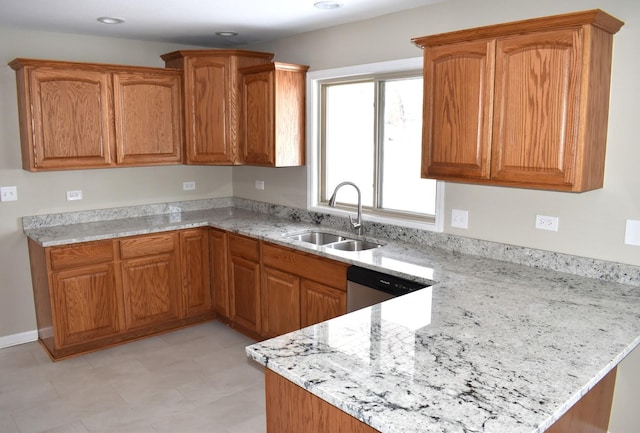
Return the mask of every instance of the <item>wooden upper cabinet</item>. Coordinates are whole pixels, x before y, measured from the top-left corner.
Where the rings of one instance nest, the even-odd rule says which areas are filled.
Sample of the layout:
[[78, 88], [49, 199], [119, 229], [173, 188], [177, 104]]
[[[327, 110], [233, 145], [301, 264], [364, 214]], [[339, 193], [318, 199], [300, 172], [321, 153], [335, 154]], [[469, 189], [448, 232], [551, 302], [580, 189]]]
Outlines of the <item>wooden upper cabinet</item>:
[[160, 70], [155, 72], [133, 73], [121, 72], [114, 74], [114, 109], [117, 152], [117, 164], [122, 165], [155, 165], [161, 163], [182, 163], [182, 99], [180, 74], [170, 70]]
[[16, 71], [23, 168], [30, 171], [100, 168], [117, 166], [175, 164], [182, 163], [182, 120], [181, 73], [177, 70], [41, 60], [16, 59], [9, 64]]
[[239, 75], [238, 70], [243, 67], [269, 63], [273, 57], [273, 53], [267, 53], [238, 50], [184, 50], [168, 53], [162, 56], [167, 67], [182, 69], [184, 78], [184, 96], [185, 142], [185, 163], [190, 164], [235, 165], [244, 163], [240, 152], [239, 119], [240, 114]]
[[269, 64], [244, 68], [240, 70], [242, 76], [241, 87], [242, 102], [241, 129], [241, 144], [245, 164], [279, 167], [284, 166], [300, 166], [305, 164], [305, 85], [307, 66], [275, 62]]
[[17, 72], [19, 116], [22, 150], [23, 169], [34, 171], [86, 167], [107, 167], [113, 164], [112, 152], [114, 139], [110, 118], [112, 93], [110, 75], [104, 72], [55, 67], [23, 67], [21, 62], [15, 61], [10, 64]]
[[592, 190], [603, 187], [613, 36], [624, 23], [599, 10], [587, 11], [510, 23], [412, 39], [415, 43], [424, 48], [424, 109], [422, 177], [474, 183], [577, 192]]

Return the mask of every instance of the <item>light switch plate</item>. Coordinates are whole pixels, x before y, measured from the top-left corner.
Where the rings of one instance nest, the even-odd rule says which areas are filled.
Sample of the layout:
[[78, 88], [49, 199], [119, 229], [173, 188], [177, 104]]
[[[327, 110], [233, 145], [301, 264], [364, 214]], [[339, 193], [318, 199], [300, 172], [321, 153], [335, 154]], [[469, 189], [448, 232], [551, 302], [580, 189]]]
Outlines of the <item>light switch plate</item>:
[[16, 201], [17, 199], [17, 187], [15, 186], [7, 186], [5, 187], [0, 187], [0, 201], [3, 202], [12, 201]]
[[468, 211], [464, 210], [452, 209], [451, 220], [451, 227], [457, 228], [468, 229]]
[[625, 240], [625, 244], [629, 245], [640, 246], [640, 220], [626, 220]]

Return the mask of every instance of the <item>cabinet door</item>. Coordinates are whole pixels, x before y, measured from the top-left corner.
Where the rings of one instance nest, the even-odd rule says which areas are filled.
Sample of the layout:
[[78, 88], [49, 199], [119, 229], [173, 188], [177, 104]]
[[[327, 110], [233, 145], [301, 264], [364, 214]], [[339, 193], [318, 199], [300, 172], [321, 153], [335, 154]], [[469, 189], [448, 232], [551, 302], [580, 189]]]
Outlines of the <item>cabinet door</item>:
[[206, 313], [211, 310], [211, 296], [209, 272], [209, 244], [208, 231], [206, 228], [180, 231], [181, 267], [182, 284], [185, 313], [187, 316], [191, 316]]
[[117, 288], [114, 264], [110, 263], [100, 264], [55, 272], [52, 277], [53, 283], [53, 325], [55, 336], [56, 348], [82, 343], [117, 334], [121, 328], [119, 317], [119, 292]]
[[225, 318], [230, 318], [230, 307], [228, 285], [228, 249], [227, 234], [223, 231], [210, 228], [209, 237], [210, 269], [212, 300], [213, 308], [216, 313]]
[[[28, 69], [29, 97], [24, 96], [24, 91], [19, 88], [19, 98], [26, 98], [26, 101], [20, 101], [20, 106], [24, 168], [30, 170], [67, 169], [111, 166], [113, 162], [112, 151], [114, 136], [110, 120], [111, 106], [111, 76], [107, 73], [70, 69]], [[17, 84], [21, 86], [20, 77]]]
[[302, 280], [301, 285], [301, 327], [306, 327], [347, 313], [346, 292], [315, 282], [307, 280]]
[[493, 133], [492, 178], [506, 181], [572, 185], [575, 173], [579, 93], [581, 82], [581, 29], [570, 30], [541, 32], [499, 39], [497, 44], [496, 65], [495, 124]]
[[266, 165], [275, 165], [274, 122], [274, 111], [275, 107], [274, 96], [274, 71], [263, 71], [242, 75], [242, 144], [245, 163], [250, 163]]
[[260, 333], [260, 267], [259, 263], [238, 256], [230, 255], [229, 279], [230, 299], [230, 320], [249, 331]]
[[262, 323], [261, 334], [268, 338], [274, 337], [299, 329], [301, 324], [300, 311], [300, 279], [296, 276], [267, 267], [263, 269], [263, 277], [261, 297], [262, 319]]
[[422, 170], [422, 177], [431, 177], [443, 179], [460, 177], [469, 178], [488, 179], [490, 175], [490, 164], [495, 42], [485, 40], [424, 48], [424, 104]]
[[188, 126], [185, 131], [186, 143], [186, 163], [195, 163], [232, 164], [237, 160], [237, 133], [230, 123], [231, 104], [232, 98], [236, 96], [237, 90], [231, 86], [230, 58], [224, 56], [198, 57], [185, 59], [185, 121]]
[[172, 71], [159, 71], [155, 72], [137, 72], [133, 73], [119, 72], [114, 74], [114, 112], [116, 129], [117, 159], [118, 165], [176, 164], [182, 162], [182, 102], [180, 73]]

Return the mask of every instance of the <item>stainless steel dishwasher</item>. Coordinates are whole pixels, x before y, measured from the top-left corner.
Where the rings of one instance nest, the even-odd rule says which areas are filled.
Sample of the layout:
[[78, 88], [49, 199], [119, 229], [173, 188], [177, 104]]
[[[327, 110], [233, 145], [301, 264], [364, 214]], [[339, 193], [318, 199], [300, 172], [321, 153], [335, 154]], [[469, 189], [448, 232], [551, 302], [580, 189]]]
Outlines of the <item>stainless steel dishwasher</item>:
[[394, 276], [356, 266], [351, 266], [347, 271], [347, 312], [351, 312], [366, 307], [371, 306], [389, 299], [409, 293], [430, 286], [429, 284], [418, 283]]

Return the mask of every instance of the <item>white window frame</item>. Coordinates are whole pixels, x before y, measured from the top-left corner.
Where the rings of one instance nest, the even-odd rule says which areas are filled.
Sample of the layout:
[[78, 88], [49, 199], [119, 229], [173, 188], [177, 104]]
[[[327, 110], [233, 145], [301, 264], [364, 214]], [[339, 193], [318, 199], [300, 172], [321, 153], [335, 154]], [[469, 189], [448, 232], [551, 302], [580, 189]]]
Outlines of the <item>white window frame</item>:
[[[375, 74], [384, 74], [421, 69], [423, 65], [423, 57], [412, 58], [323, 70], [312, 71], [307, 74], [307, 178], [307, 210], [341, 216], [353, 215], [353, 211], [347, 211], [325, 205], [319, 202], [320, 192], [319, 178], [320, 162], [320, 132], [319, 128], [320, 98], [320, 85], [322, 81], [333, 79]], [[437, 180], [436, 189], [435, 222], [431, 222], [385, 215], [375, 214], [363, 209], [363, 220], [439, 232], [443, 232], [444, 200], [444, 182]]]

